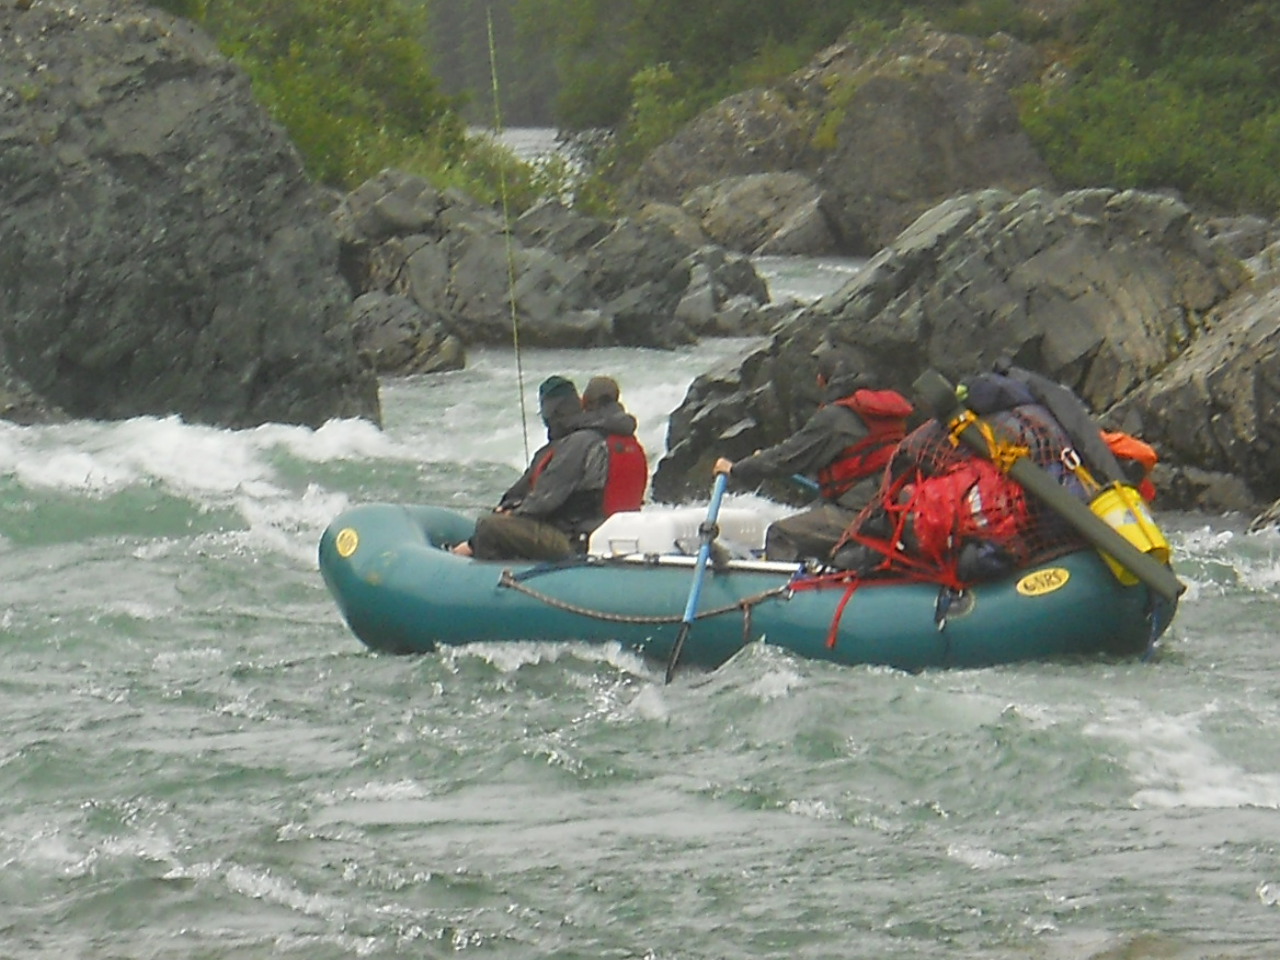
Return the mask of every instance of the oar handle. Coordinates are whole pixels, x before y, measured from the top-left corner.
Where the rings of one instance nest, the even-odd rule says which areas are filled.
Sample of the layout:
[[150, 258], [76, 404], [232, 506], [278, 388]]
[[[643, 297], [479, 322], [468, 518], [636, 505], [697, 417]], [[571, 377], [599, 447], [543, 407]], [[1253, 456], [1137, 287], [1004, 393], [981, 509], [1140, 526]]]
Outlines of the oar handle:
[[789, 476], [788, 479], [799, 488], [811, 494], [818, 495], [821, 489], [819, 483], [812, 479], [801, 474], [796, 473]]
[[[1108, 554], [1156, 593], [1172, 602], [1186, 589], [1169, 567], [1140, 550], [1092, 511], [1088, 506], [1058, 484], [1056, 480], [1026, 456], [1019, 456], [1008, 469], [1009, 476], [1068, 523], [1096, 548]], [[913, 383], [913, 389], [923, 408], [946, 424], [970, 412], [958, 397], [954, 386], [935, 370], [927, 370]], [[979, 424], [976, 420], [959, 431], [958, 437], [985, 457], [991, 458], [993, 452]]]

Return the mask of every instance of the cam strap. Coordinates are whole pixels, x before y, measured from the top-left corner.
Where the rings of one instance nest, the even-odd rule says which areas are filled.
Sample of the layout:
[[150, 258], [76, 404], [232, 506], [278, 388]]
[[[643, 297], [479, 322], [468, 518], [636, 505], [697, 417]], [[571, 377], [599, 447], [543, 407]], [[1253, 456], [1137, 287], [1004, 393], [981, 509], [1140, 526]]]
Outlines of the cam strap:
[[842, 596], [835, 609], [828, 633], [826, 643], [827, 649], [834, 649], [837, 643], [839, 627], [846, 607], [861, 582], [859, 577], [850, 578]]
[[966, 409], [947, 424], [950, 441], [953, 447], [959, 447], [961, 440], [961, 434], [971, 426], [975, 426], [983, 438], [987, 446], [989, 459], [1004, 473], [1008, 473], [1014, 463], [1030, 454], [1030, 447], [999, 439], [988, 422], [979, 418], [973, 411]]

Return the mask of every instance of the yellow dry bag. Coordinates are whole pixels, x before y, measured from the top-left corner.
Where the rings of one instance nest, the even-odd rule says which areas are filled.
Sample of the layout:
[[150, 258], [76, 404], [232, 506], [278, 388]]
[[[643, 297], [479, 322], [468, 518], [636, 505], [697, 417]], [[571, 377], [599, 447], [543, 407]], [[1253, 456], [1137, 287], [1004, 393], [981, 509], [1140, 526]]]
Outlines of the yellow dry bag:
[[[1152, 517], [1145, 501], [1137, 489], [1128, 485], [1116, 483], [1104, 488], [1090, 501], [1090, 509], [1138, 549], [1163, 563], [1168, 563], [1171, 555], [1169, 544]], [[1104, 559], [1120, 582], [1130, 586], [1139, 581], [1133, 574], [1105, 552], [1100, 551]]]

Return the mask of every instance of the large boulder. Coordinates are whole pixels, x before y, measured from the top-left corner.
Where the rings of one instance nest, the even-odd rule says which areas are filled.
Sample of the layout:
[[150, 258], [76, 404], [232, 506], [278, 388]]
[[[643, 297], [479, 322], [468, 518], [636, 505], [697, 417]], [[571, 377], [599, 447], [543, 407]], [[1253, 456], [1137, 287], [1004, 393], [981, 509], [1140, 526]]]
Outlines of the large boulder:
[[827, 122], [835, 128], [835, 143], [816, 176], [844, 250], [868, 256], [887, 244], [920, 215], [950, 195], [993, 187], [1020, 192], [1035, 186], [1053, 187], [1053, 177], [1020, 123], [1010, 90], [1034, 79], [1037, 62], [1031, 49], [1003, 34], [986, 40], [924, 31], [906, 49], [886, 51], [839, 80], [831, 97], [840, 104]]
[[[791, 316], [772, 337], [741, 362], [697, 378], [671, 421], [668, 453], [659, 464], [652, 490], [659, 500], [679, 500], [702, 492], [715, 456], [737, 458], [788, 436], [810, 415], [815, 401], [812, 351], [823, 338], [847, 345], [882, 384], [910, 393], [915, 378], [929, 366], [957, 381], [1006, 357], [1070, 385], [1095, 409], [1128, 426], [1141, 411], [1144, 437], [1150, 423], [1166, 457], [1203, 470], [1231, 470], [1246, 461], [1243, 449], [1228, 457], [1223, 438], [1270, 440], [1270, 433], [1246, 413], [1255, 401], [1242, 393], [1278, 371], [1271, 353], [1260, 352], [1257, 370], [1243, 370], [1229, 403], [1241, 423], [1230, 431], [1215, 423], [1222, 413], [1188, 398], [1166, 424], [1153, 414], [1172, 395], [1154, 392], [1140, 410], [1132, 405], [1195, 344], [1215, 338], [1239, 342], [1243, 317], [1230, 325], [1221, 314], [1247, 278], [1243, 266], [1212, 249], [1197, 230], [1189, 209], [1174, 198], [1149, 193], [1090, 190], [1060, 195], [1035, 190], [1019, 195], [993, 190], [951, 199], [920, 218], [839, 291]], [[1164, 445], [1179, 430], [1207, 440], [1198, 447]], [[1273, 468], [1269, 455], [1254, 454], [1251, 478]], [[1259, 348], [1271, 346], [1259, 332]]]
[[781, 89], [752, 89], [731, 96], [701, 113], [646, 157], [636, 174], [621, 186], [623, 195], [637, 205], [645, 200], [680, 204], [692, 190], [726, 178], [776, 171], [815, 169], [821, 157], [812, 144], [814, 113], [804, 95], [797, 96], [797, 88]]
[[356, 298], [353, 309], [356, 338], [360, 349], [380, 374], [401, 375], [442, 372], [462, 369], [466, 363], [465, 347], [425, 310], [409, 298], [380, 292], [370, 292]]
[[[1214, 316], [1214, 321], [1183, 354], [1136, 388], [1118, 405], [1113, 415], [1128, 429], [1155, 443], [1169, 463], [1192, 465], [1195, 469], [1175, 473], [1162, 486], [1176, 502], [1194, 507], [1251, 511], [1262, 501], [1280, 499], [1280, 286], [1260, 291], [1244, 287]], [[1225, 484], [1224, 475], [1235, 482]]]
[[[1038, 79], [1043, 65], [1035, 49], [1004, 34], [983, 38], [954, 35], [919, 25], [902, 29], [889, 43], [872, 49], [850, 38], [823, 50], [804, 67], [773, 87], [736, 94], [702, 112], [647, 157], [621, 190], [632, 206], [654, 201], [683, 205], [700, 219], [702, 229], [719, 242], [745, 252], [875, 254], [918, 216], [950, 196], [991, 187], [1020, 193], [1034, 186], [1053, 188], [1053, 178], [1019, 122], [1012, 91]], [[780, 174], [793, 178], [791, 182], [766, 177]]]
[[132, 0], [42, 0], [34, 4], [0, 6], [0, 90], [0, 137], [0, 284], [6, 292], [6, 309], [0, 319], [6, 380], [19, 381], [50, 410], [93, 419], [176, 413], [190, 420], [237, 428], [272, 421], [317, 425], [332, 417], [379, 417], [376, 376], [355, 348], [349, 313], [352, 297], [338, 271], [338, 245], [328, 215], [331, 201], [306, 178], [296, 149], [253, 99], [248, 79], [190, 25]]
[[798, 172], [777, 172], [727, 178], [694, 190], [686, 197], [683, 206], [707, 236], [727, 248], [757, 255], [821, 255], [836, 247], [838, 234], [823, 209], [821, 191], [809, 176]]

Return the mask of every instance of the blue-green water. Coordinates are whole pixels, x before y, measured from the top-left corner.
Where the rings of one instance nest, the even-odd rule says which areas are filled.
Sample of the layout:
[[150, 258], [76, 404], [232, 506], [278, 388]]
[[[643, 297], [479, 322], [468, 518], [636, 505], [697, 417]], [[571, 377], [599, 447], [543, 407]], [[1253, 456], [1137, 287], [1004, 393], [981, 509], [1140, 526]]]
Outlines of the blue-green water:
[[[385, 430], [356, 421], [228, 432], [159, 419], [27, 428], [0, 423], [0, 863], [0, 958], [138, 960], [300, 958], [762, 958], [1140, 960], [1280, 957], [1280, 537], [1246, 533], [1242, 517], [1166, 517], [1189, 594], [1154, 663], [1036, 665], [917, 675], [819, 665], [754, 645], [722, 669], [662, 684], [662, 668], [619, 650], [550, 644], [474, 647], [415, 659], [371, 655], [346, 631], [316, 572], [315, 545], [327, 520], [352, 502], [389, 499], [487, 507], [524, 461], [512, 354], [484, 352], [464, 372], [384, 384]], [[744, 346], [718, 341], [677, 354], [632, 350], [525, 354], [521, 367], [531, 389], [548, 372], [617, 374], [656, 460], [666, 421], [693, 375]]]

